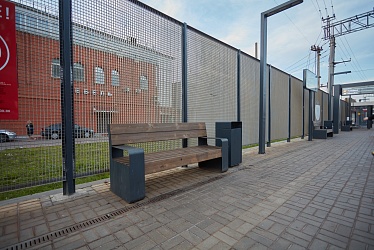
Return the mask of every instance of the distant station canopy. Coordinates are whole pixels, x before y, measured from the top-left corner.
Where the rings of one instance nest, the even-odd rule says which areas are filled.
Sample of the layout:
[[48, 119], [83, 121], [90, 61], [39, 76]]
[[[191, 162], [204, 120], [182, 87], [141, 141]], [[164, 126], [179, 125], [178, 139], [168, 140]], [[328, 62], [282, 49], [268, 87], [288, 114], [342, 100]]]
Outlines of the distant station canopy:
[[316, 75], [317, 74], [315, 74], [309, 70], [308, 69], [304, 69], [303, 72], [303, 80], [304, 88], [306, 88], [315, 92], [318, 91], [318, 79]]

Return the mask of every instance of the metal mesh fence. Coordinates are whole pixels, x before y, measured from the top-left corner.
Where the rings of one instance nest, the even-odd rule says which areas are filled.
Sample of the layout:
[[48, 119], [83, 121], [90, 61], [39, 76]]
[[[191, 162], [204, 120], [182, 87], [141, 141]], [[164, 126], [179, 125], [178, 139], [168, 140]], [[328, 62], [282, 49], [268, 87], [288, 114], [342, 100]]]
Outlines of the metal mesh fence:
[[[315, 92], [315, 109], [318, 109], [319, 106], [319, 115], [319, 117], [318, 118], [315, 113], [315, 124], [315, 126], [319, 126], [323, 125], [323, 92], [319, 90], [320, 91]], [[315, 111], [316, 112], [314, 113], [318, 112], [318, 111]]]
[[209, 137], [214, 136], [215, 126], [215, 121], [235, 121], [237, 117], [237, 50], [221, 43], [191, 28], [188, 31], [187, 47], [188, 55], [188, 84], [187, 88], [188, 110], [188, 121], [205, 121]]
[[270, 103], [271, 127], [271, 140], [287, 139], [288, 134], [288, 118], [289, 112], [288, 108], [289, 96], [289, 75], [282, 72], [272, 67], [270, 74]]
[[303, 82], [293, 77], [291, 77], [291, 137], [295, 137], [302, 136], [303, 116]]
[[320, 91], [322, 92], [323, 112], [323, 121], [328, 120], [328, 111], [329, 107], [328, 102], [328, 94], [324, 92]]
[[259, 103], [259, 92], [260, 72], [260, 65], [258, 60], [251, 57], [241, 52], [240, 63], [240, 80], [241, 84], [240, 88], [240, 92], [242, 129], [242, 139], [243, 145], [249, 145], [258, 143], [259, 125], [258, 119]]
[[308, 135], [309, 118], [309, 109], [310, 111], [309, 102], [309, 90], [304, 89], [304, 121], [304, 135]]
[[[84, 176], [109, 171], [107, 125], [111, 123], [178, 122], [183, 121], [182, 102], [182, 71], [183, 65], [182, 58], [183, 44], [187, 44], [187, 121], [192, 122], [205, 122], [209, 136], [215, 137], [215, 121], [237, 121], [239, 114], [243, 127], [243, 145], [258, 143], [258, 128], [260, 66], [258, 60], [187, 25], [187, 37], [185, 42], [182, 37], [183, 24], [137, 1], [131, 0], [96, 1], [72, 0], [72, 44], [73, 59], [71, 73], [73, 77], [73, 109], [75, 145], [63, 145], [75, 148], [75, 177]], [[19, 120], [0, 120], [0, 129], [7, 129], [18, 133], [14, 141], [0, 143], [0, 192], [63, 180], [62, 106], [61, 99], [62, 94], [61, 81], [59, 22], [59, 8], [57, 0], [15, 0], [10, 2], [16, 4], [16, 25]], [[267, 84], [267, 105], [266, 139], [268, 136], [269, 106], [271, 122], [271, 140], [288, 138], [288, 127], [289, 75], [272, 67], [271, 79]], [[304, 90], [300, 80], [291, 78], [291, 136], [301, 136], [303, 123], [306, 132], [308, 127], [308, 92]], [[145, 145], [147, 152], [181, 146], [181, 141]], [[28, 137], [26, 129], [28, 121], [33, 123], [34, 133]], [[327, 95], [322, 98], [323, 108], [327, 110]], [[305, 98], [304, 119], [302, 123], [303, 111], [303, 94]], [[238, 101], [239, 82], [240, 89]]]

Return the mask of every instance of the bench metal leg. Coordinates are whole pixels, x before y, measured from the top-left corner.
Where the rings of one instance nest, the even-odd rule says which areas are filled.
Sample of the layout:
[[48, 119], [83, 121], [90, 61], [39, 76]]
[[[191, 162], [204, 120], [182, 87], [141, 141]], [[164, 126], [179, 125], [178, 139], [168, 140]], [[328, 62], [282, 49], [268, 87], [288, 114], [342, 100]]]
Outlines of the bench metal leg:
[[117, 162], [111, 159], [110, 174], [110, 187], [111, 191], [126, 201], [126, 202], [131, 203], [144, 199], [145, 195], [145, 178], [144, 155], [144, 150], [133, 150], [129, 151], [130, 165], [125, 165]]

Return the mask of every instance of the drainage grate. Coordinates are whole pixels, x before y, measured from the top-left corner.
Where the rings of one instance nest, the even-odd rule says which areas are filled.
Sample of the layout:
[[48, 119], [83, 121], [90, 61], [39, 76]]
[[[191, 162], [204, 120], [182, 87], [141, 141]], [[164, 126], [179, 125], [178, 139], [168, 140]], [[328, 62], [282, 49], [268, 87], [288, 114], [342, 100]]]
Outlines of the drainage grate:
[[4, 248], [7, 250], [18, 250], [25, 249], [39, 245], [60, 237], [73, 233], [79, 230], [87, 228], [96, 224], [104, 222], [130, 211], [151, 204], [161, 201], [166, 199], [194, 189], [223, 178], [228, 174], [222, 175], [217, 176], [195, 184], [160, 195], [143, 202], [138, 203], [134, 205], [122, 208], [102, 216], [89, 220], [82, 222], [66, 228], [61, 229], [57, 231], [46, 234], [11, 246]]

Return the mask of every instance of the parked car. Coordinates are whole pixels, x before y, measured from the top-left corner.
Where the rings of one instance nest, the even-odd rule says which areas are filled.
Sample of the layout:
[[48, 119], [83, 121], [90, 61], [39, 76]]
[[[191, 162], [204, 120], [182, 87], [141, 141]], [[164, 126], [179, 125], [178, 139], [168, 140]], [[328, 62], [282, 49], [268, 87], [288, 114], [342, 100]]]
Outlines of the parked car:
[[4, 129], [0, 129], [0, 143], [9, 141], [13, 141], [16, 137], [16, 133], [12, 131]]
[[[50, 139], [58, 139], [62, 137], [62, 124], [60, 123], [58, 124], [53, 124], [47, 127], [43, 128], [42, 127], [41, 135]], [[74, 132], [75, 138], [86, 138], [93, 137], [94, 133], [94, 130], [89, 128], [82, 127], [76, 124], [74, 126]]]

